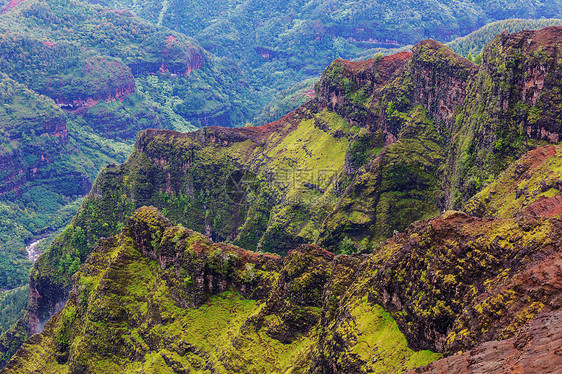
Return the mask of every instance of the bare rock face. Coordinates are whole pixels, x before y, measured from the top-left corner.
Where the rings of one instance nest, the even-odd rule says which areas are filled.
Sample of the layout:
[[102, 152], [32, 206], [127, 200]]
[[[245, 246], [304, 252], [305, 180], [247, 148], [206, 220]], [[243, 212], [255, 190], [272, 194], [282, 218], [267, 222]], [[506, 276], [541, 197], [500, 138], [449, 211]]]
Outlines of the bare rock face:
[[562, 310], [554, 312], [541, 313], [528, 325], [519, 331], [515, 337], [509, 339], [497, 341], [488, 341], [467, 352], [439, 360], [423, 367], [408, 371], [407, 374], [438, 373], [450, 373], [469, 374], [476, 373], [497, 374], [506, 372], [524, 374], [547, 373], [559, 373], [562, 367]]
[[454, 119], [454, 112], [456, 108], [464, 104], [467, 85], [479, 68], [467, 59], [455, 54], [452, 50], [433, 40], [425, 40], [416, 45], [413, 49], [413, 54], [408, 67], [410, 74], [403, 79], [411, 79], [412, 105], [422, 105], [429, 113], [430, 117], [440, 123], [444, 123], [451, 126]]

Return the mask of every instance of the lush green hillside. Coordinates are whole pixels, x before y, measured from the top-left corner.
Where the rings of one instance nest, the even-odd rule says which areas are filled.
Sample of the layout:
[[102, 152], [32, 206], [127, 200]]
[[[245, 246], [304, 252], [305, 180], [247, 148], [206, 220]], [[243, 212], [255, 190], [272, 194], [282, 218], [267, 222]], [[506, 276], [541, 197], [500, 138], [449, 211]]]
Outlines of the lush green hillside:
[[[41, 340], [42, 349], [29, 354], [14, 372], [63, 370], [67, 369], [94, 372], [147, 370], [151, 372], [202, 370], [208, 368], [221, 373], [244, 372], [272, 372], [292, 369], [300, 372], [310, 365], [313, 358], [312, 351], [323, 335], [319, 317], [326, 307], [332, 308], [341, 291], [332, 291], [332, 297], [324, 301], [322, 294], [323, 287], [348, 285], [353, 278], [339, 273], [343, 268], [353, 272], [359, 261], [337, 264], [332, 262], [334, 255], [317, 247], [301, 247], [286, 258], [249, 252], [233, 246], [214, 244], [202, 235], [183, 228], [173, 227], [153, 208], [136, 211], [122, 235], [104, 242], [81, 271], [75, 294], [60, 315], [59, 322], [46, 326], [49, 332], [35, 338]], [[371, 355], [361, 342], [366, 339], [393, 353], [373, 366], [381, 372], [390, 368], [405, 369], [427, 363], [441, 356], [427, 351], [415, 352], [408, 348], [404, 337], [393, 320], [380, 306], [368, 304], [366, 296], [359, 295], [353, 305], [349, 305], [349, 322], [359, 316], [363, 319], [347, 329], [358, 340], [348, 346], [362, 358]], [[161, 258], [166, 253], [174, 257], [179, 252], [182, 263], [163, 270], [155, 258]], [[350, 364], [360, 365], [362, 360], [349, 356]], [[152, 241], [154, 248], [141, 246], [147, 240]], [[110, 354], [111, 347], [120, 347], [118, 352]], [[370, 316], [360, 316], [366, 311], [370, 311]], [[124, 304], [124, 295], [129, 301]]]
[[536, 30], [551, 26], [562, 26], [562, 19], [541, 19], [537, 20], [523, 19], [509, 19], [490, 23], [475, 31], [465, 36], [460, 37], [445, 44], [463, 57], [470, 54], [474, 57], [478, 56], [482, 51], [485, 45], [488, 43], [498, 34], [505, 31], [511, 33], [518, 32], [524, 30]]
[[[250, 94], [243, 84], [244, 77], [235, 67], [226, 65], [199, 47], [194, 41], [183, 35], [142, 21], [126, 11], [113, 11], [74, 1], [69, 2], [54, 0], [44, 1], [30, 0], [3, 14], [0, 18], [0, 29], [3, 33], [2, 71], [33, 89], [52, 98], [60, 104], [72, 105], [72, 110], [90, 100], [94, 100], [86, 107], [92, 107], [100, 98], [109, 101], [124, 98], [135, 92], [134, 78], [142, 78], [142, 87], [148, 97], [154, 96], [151, 92], [158, 89], [159, 95], [176, 100], [159, 102], [159, 110], [163, 112], [166, 103], [184, 126], [199, 127], [207, 123], [231, 126], [243, 123], [252, 118], [258, 108]], [[160, 83], [145, 79], [147, 74], [157, 74], [160, 78]], [[132, 122], [151, 120], [150, 116], [144, 113]], [[161, 84], [169, 84], [173, 89], [167, 95]], [[138, 122], [132, 130], [132, 136], [144, 125]]]
[[252, 125], [263, 125], [277, 120], [296, 109], [315, 97], [314, 85], [318, 82], [317, 78], [311, 78], [300, 82], [289, 88], [280, 92], [275, 99], [265, 106], [253, 122]]
[[0, 289], [25, 285], [30, 264], [26, 259], [25, 245], [30, 239], [63, 228], [75, 213], [79, 204], [75, 199], [86, 194], [99, 171], [104, 165], [124, 162], [132, 149], [132, 142], [138, 131], [145, 128], [166, 128], [188, 131], [204, 125], [219, 124], [227, 126], [243, 124], [257, 113], [259, 102], [252, 99], [240, 70], [212, 56], [185, 36], [140, 20], [128, 12], [116, 12], [74, 1], [42, 1], [30, 0], [0, 15], [0, 204], [3, 213], [0, 224]]
[[[265, 126], [233, 129], [212, 127], [185, 134], [164, 130], [146, 130], [139, 135], [132, 156], [122, 165], [113, 165], [103, 170], [73, 221], [35, 264], [31, 280], [32, 291], [42, 296], [30, 304], [29, 332], [36, 332], [66, 298], [72, 286], [72, 275], [93, 249], [100, 238], [119, 233], [135, 209], [144, 205], [155, 205], [173, 222], [198, 231], [217, 241], [227, 241], [251, 250], [284, 253], [300, 244], [316, 243], [336, 252], [377, 251], [382, 241], [407, 228], [411, 222], [437, 215], [450, 207], [460, 207], [504, 170], [510, 162], [534, 147], [559, 140], [561, 129], [559, 123], [551, 120], [561, 115], [556, 103], [561, 69], [554, 46], [562, 37], [562, 28], [549, 28], [540, 31], [498, 36], [486, 47], [482, 65], [476, 66], [435, 41], [420, 42], [411, 52], [357, 62], [337, 60], [328, 67], [316, 87], [316, 98], [281, 120]], [[541, 75], [535, 74], [543, 61], [550, 61], [541, 96], [535, 95]], [[497, 102], [507, 102], [507, 110], [497, 111]], [[543, 106], [552, 109], [538, 112], [531, 108]], [[504, 93], [505, 84], [511, 84], [510, 95]], [[521, 48], [520, 40], [532, 40]], [[520, 79], [535, 83], [519, 85]], [[493, 106], [485, 112], [482, 103]], [[499, 73], [509, 80], [495, 79]]]
[[[272, 100], [279, 91], [305, 79], [318, 75], [333, 60], [339, 57], [349, 59], [373, 57], [376, 48], [394, 48], [414, 44], [426, 38], [447, 42], [467, 34], [491, 22], [517, 17], [533, 19], [562, 17], [562, 4], [560, 0], [527, 2], [503, 0], [488, 2], [478, 0], [448, 1], [389, 1], [385, 0], [335, 1], [322, 0], [306, 1], [266, 1], [262, 0], [234, 1], [217, 0], [184, 2], [179, 0], [153, 0], [145, 2], [114, 0], [91, 0], [95, 3], [117, 9], [125, 8], [154, 23], [164, 25], [194, 38], [206, 49], [219, 56], [234, 60], [251, 73], [250, 85], [266, 97], [267, 101]], [[370, 56], [365, 56], [365, 51], [372, 51]]]
[[[244, 66], [258, 68], [264, 71], [246, 76], [234, 65], [213, 57], [185, 36], [141, 21], [126, 11], [110, 11], [76, 2], [42, 1], [31, 0], [5, 12], [0, 18], [1, 48], [0, 69], [7, 86], [2, 100], [7, 111], [2, 123], [7, 126], [3, 140], [11, 142], [10, 151], [4, 154], [3, 159], [14, 159], [1, 166], [5, 174], [2, 203], [9, 213], [2, 222], [0, 247], [6, 254], [4, 267], [11, 278], [0, 281], [0, 287], [11, 287], [23, 284], [26, 272], [23, 245], [32, 237], [61, 228], [76, 210], [76, 205], [67, 205], [88, 189], [90, 183], [103, 165], [123, 162], [131, 149], [130, 139], [141, 129], [149, 127], [166, 128], [187, 131], [203, 125], [241, 125], [249, 121], [261, 124], [277, 119], [312, 97], [309, 81], [282, 92], [256, 117], [258, 111], [279, 89], [312, 72], [305, 69], [304, 75], [272, 73], [278, 68], [286, 72], [296, 67], [283, 61], [283, 54], [258, 62], [243, 61]], [[59, 117], [48, 120], [60, 126], [65, 122], [68, 142], [64, 144], [38, 137], [28, 140], [26, 148], [21, 144], [19, 128], [31, 122], [36, 135], [41, 135], [41, 124], [36, 119], [54, 115], [39, 112], [32, 97], [34, 93], [46, 96], [41, 99]], [[517, 22], [498, 23], [486, 28], [476, 35], [456, 44], [465, 46], [474, 39], [489, 37], [491, 31], [501, 27], [535, 27], [555, 21]], [[175, 12], [163, 13], [163, 22], [187, 32], [208, 34], [202, 21], [193, 30], [170, 19]], [[330, 11], [331, 17], [338, 22], [345, 20], [343, 3]], [[22, 93], [8, 93], [15, 82], [31, 91], [15, 100]], [[240, 23], [237, 7], [228, 23], [240, 27], [247, 23]], [[232, 59], [256, 54], [230, 55], [223, 49], [212, 48]], [[339, 54], [330, 53], [324, 61], [316, 57], [313, 64], [323, 64]], [[244, 17], [258, 17], [253, 3]], [[271, 14], [273, 18], [280, 17], [284, 4]], [[325, 28], [326, 38], [331, 39], [334, 28]], [[15, 156], [19, 151], [29, 155], [24, 160]], [[365, 48], [354, 46], [354, 53], [364, 53]], [[318, 47], [332, 49], [333, 41]], [[244, 43], [251, 45], [253, 38], [243, 37]], [[304, 10], [293, 19], [306, 18]], [[257, 51], [266, 55], [270, 52], [262, 48]], [[281, 37], [276, 43], [289, 43]], [[57, 110], [52, 101], [65, 110]], [[278, 28], [265, 28], [271, 33]]]

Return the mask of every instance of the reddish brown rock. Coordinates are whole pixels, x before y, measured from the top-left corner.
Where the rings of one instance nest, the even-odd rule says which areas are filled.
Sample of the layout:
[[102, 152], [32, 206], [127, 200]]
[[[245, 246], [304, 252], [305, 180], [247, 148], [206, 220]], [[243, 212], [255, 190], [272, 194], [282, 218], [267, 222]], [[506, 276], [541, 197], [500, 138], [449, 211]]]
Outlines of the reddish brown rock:
[[407, 374], [420, 374], [424, 373], [445, 374], [453, 373], [458, 374], [484, 373], [489, 374], [511, 373], [522, 374], [535, 374], [562, 373], [562, 309], [555, 312], [543, 313], [535, 318], [531, 323], [520, 331], [514, 338], [498, 341], [488, 341], [469, 351], [461, 354], [441, 359], [426, 366], [408, 371]]

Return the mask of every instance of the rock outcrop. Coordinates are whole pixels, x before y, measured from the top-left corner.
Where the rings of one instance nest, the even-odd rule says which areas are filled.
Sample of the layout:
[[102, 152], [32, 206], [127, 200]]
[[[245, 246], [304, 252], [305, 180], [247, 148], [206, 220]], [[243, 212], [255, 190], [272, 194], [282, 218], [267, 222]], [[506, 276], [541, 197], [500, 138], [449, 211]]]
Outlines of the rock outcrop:
[[[314, 326], [335, 330], [331, 336], [319, 334], [314, 366], [347, 373], [363, 366], [376, 354], [349, 355], [347, 346], [360, 341], [360, 328], [351, 338], [337, 332], [333, 321], [349, 322], [349, 317], [378, 306], [389, 310], [412, 347], [450, 354], [474, 348], [486, 341], [509, 339], [541, 311], [556, 311], [559, 286], [555, 277], [539, 273], [541, 268], [558, 257], [560, 220], [542, 217], [545, 201], [537, 193], [525, 203], [536, 214], [507, 215], [501, 220], [489, 218], [485, 199], [481, 219], [461, 213], [448, 213], [430, 220], [451, 206], [460, 206], [527, 150], [556, 139], [539, 135], [551, 130], [520, 132], [519, 119], [529, 117], [532, 110], [509, 100], [507, 109], [495, 106], [507, 91], [506, 85], [491, 78], [496, 70], [510, 77], [510, 96], [525, 88], [518, 61], [532, 61], [541, 44], [548, 55], [560, 29], [498, 36], [485, 50], [483, 65], [476, 66], [434, 41], [421, 42], [412, 52], [354, 63], [337, 60], [327, 69], [317, 87], [317, 97], [280, 120], [262, 127], [233, 129], [213, 127], [186, 134], [163, 130], [149, 130], [139, 133], [134, 152], [124, 165], [111, 165], [102, 172], [70, 227], [36, 263], [33, 278], [39, 321], [45, 321], [61, 299], [42, 297], [41, 288], [65, 296], [73, 287], [72, 276], [97, 244], [100, 237], [111, 237], [121, 232], [135, 209], [149, 204], [158, 207], [173, 224], [182, 224], [217, 242], [226, 240], [245, 249], [287, 254], [288, 263], [301, 256], [322, 269], [302, 291], [310, 295], [311, 304], [302, 304], [297, 293], [291, 293], [293, 275], [278, 272], [286, 287], [277, 292], [283, 303], [272, 300], [262, 312], [276, 315], [276, 323], [266, 316], [268, 337], [287, 344], [295, 341], [295, 330], [316, 331]], [[349, 275], [343, 288], [355, 293], [349, 306], [317, 299], [318, 294], [349, 295], [328, 289], [336, 265]], [[214, 274], [209, 286], [205, 274], [200, 282], [210, 294], [235, 287], [237, 293], [249, 298], [248, 289]], [[176, 261], [173, 250], [162, 257], [151, 242], [157, 237], [137, 245], [144, 257], [158, 261], [162, 271]], [[522, 35], [530, 39], [532, 48], [498, 58]], [[373, 253], [367, 259], [339, 260], [313, 244], [337, 253]], [[552, 195], [559, 169], [555, 168], [541, 191]], [[553, 83], [543, 87], [551, 98], [557, 97], [558, 87]], [[557, 74], [560, 62], [550, 59], [550, 74]], [[369, 274], [355, 271], [356, 266], [369, 268]], [[537, 280], [537, 284], [526, 283], [525, 274]], [[539, 110], [537, 124], [545, 123]], [[552, 148], [533, 151], [551, 153]], [[301, 255], [290, 251], [299, 247]]]
[[[256, 370], [319, 373], [402, 372], [437, 361], [413, 372], [436, 372], [458, 368], [470, 373], [482, 368], [497, 370], [499, 363], [546, 371], [559, 366], [558, 345], [562, 282], [560, 270], [562, 263], [561, 220], [542, 218], [494, 220], [473, 218], [459, 212], [449, 212], [435, 219], [414, 224], [404, 233], [392, 238], [371, 255], [337, 256], [315, 245], [305, 245], [289, 252], [286, 257], [250, 252], [228, 244], [215, 244], [201, 234], [173, 225], [153, 207], [143, 207], [135, 212], [119, 235], [102, 240], [74, 277], [69, 301], [46, 325], [44, 331], [30, 338], [5, 368], [6, 373], [49, 371], [55, 366], [73, 371], [105, 373], [117, 366], [130, 372], [149, 365], [181, 373], [206, 368], [217, 373], [244, 373]], [[416, 350], [423, 347], [443, 352], [473, 347], [470, 352], [438, 360], [441, 354]]]
[[406, 373], [409, 374], [434, 373], [457, 373], [461, 374], [478, 373], [488, 373], [492, 374], [510, 372], [515, 372], [525, 374], [543, 373], [547, 374], [559, 372], [562, 365], [562, 356], [560, 348], [562, 344], [562, 337], [561, 324], [562, 312], [559, 310], [555, 312], [542, 313], [538, 316], [527, 326], [519, 331], [515, 337], [506, 340], [486, 342], [474, 349], [464, 353], [439, 360], [425, 367], [414, 369]]

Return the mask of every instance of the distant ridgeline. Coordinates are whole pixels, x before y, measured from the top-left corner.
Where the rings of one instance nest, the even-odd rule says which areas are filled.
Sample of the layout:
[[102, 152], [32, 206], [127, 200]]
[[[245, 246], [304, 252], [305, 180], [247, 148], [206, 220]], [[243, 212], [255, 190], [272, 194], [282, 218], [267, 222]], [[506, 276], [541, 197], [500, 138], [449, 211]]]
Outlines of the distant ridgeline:
[[[266, 0], [238, 1], [216, 0], [187, 2], [180, 0], [152, 0], [140, 2], [133, 0], [89, 0], [109, 8], [126, 8], [142, 18], [193, 37], [204, 48], [219, 56], [237, 61], [252, 77], [250, 84], [270, 101], [277, 92], [297, 82], [320, 74], [330, 62], [337, 58], [355, 59], [359, 57], [372, 57], [379, 49], [398, 48], [416, 43], [427, 38], [447, 42], [468, 34], [494, 21], [516, 18], [538, 19], [543, 18], [562, 18], [562, 0], [527, 2], [466, 0], [461, 2], [439, 1], [343, 0], [339, 1], [322, 0], [300, 1]], [[489, 40], [504, 28], [491, 35]], [[538, 28], [553, 25], [547, 23]]]
[[562, 26], [562, 19], [539, 19], [535, 20], [525, 19], [507, 19], [490, 23], [475, 31], [465, 36], [457, 38], [445, 44], [463, 57], [471, 54], [475, 57], [482, 52], [484, 46], [494, 38], [498, 34], [502, 32], [507, 32], [512, 33], [527, 30], [536, 30], [551, 26]]
[[[487, 313], [521, 291], [513, 276], [561, 247], [553, 242], [560, 238], [560, 146], [526, 155], [519, 166], [512, 166], [498, 181], [517, 181], [510, 187], [491, 184], [509, 165], [534, 148], [561, 141], [562, 113], [560, 90], [562, 63], [557, 47], [562, 41], [562, 26], [539, 30], [499, 35], [484, 48], [481, 65], [476, 65], [436, 41], [422, 41], [409, 52], [357, 62], [335, 60], [324, 72], [316, 87], [315, 98], [280, 120], [261, 127], [229, 128], [210, 127], [190, 133], [148, 129], [139, 133], [132, 156], [122, 165], [104, 168], [72, 222], [33, 266], [30, 289], [32, 296], [27, 316], [0, 340], [1, 349], [8, 357], [24, 336], [41, 331], [45, 322], [64, 305], [72, 288], [75, 306], [67, 306], [42, 336], [28, 344], [41, 344], [38, 339], [50, 339], [57, 363], [79, 362], [83, 344], [69, 325], [92, 331], [84, 321], [101, 315], [81, 302], [105, 297], [109, 290], [96, 280], [71, 280], [79, 265], [87, 260], [92, 272], [107, 268], [108, 274], [138, 254], [130, 252], [131, 229], [126, 222], [138, 207], [153, 205], [174, 224], [198, 231], [212, 240], [228, 242], [248, 250], [285, 254], [300, 245], [317, 244], [335, 253], [363, 253], [385, 269], [369, 281], [377, 290], [368, 300], [389, 310], [412, 346], [447, 353], [469, 349], [486, 340], [512, 338], [519, 327], [529, 321], [541, 310], [556, 310], [554, 299], [529, 299], [498, 319], [483, 319]], [[147, 222], [155, 231], [132, 247], [154, 260], [162, 271], [176, 261], [174, 245], [183, 239], [159, 230], [150, 218]], [[317, 305], [301, 304], [309, 312], [280, 318], [288, 324], [274, 328], [272, 320], [262, 315], [273, 330], [317, 325]], [[434, 221], [412, 222], [433, 217], [445, 210], [465, 208], [482, 217], [500, 216], [516, 221], [474, 221], [469, 216], [447, 214]], [[513, 279], [514, 283], [485, 304], [465, 309], [493, 284]], [[431, 265], [435, 256], [447, 257], [457, 249], [451, 263], [444, 263], [445, 269], [424, 270], [416, 267], [420, 259], [402, 259], [406, 256], [420, 256]], [[188, 271], [191, 280], [201, 290], [208, 280], [211, 293], [227, 290], [229, 282], [197, 277]], [[454, 221], [460, 235], [476, 242], [459, 247], [446, 223]], [[294, 285], [298, 300], [309, 300], [307, 282]], [[228, 278], [230, 269], [223, 254], [216, 271]], [[96, 257], [88, 257], [100, 239], [123, 233], [119, 238], [107, 241], [96, 250]], [[11, 368], [21, 367], [32, 352], [21, 354]], [[117, 311], [104, 317], [116, 321], [130, 312]], [[253, 291], [249, 284], [236, 283], [242, 295]], [[160, 316], [162, 323], [172, 322], [159, 311], [141, 312]], [[285, 335], [271, 332], [269, 336], [282, 342]], [[515, 217], [548, 217], [524, 222]], [[170, 288], [177, 281], [162, 275]], [[143, 347], [141, 356], [158, 346]], [[413, 295], [431, 295], [414, 302]], [[401, 262], [413, 267], [405, 274]], [[524, 254], [511, 253], [522, 248], [530, 250]], [[469, 321], [475, 309], [478, 323]], [[532, 177], [536, 172], [549, 178]], [[88, 357], [80, 365], [91, 365]], [[329, 353], [341, 348], [324, 348]], [[400, 244], [388, 244], [391, 237]], [[198, 246], [190, 250], [199, 255]], [[513, 326], [501, 319], [513, 320]], [[439, 251], [431, 242], [437, 240]], [[507, 194], [508, 203], [501, 200]]]
[[29, 240], [63, 228], [78, 209], [75, 199], [88, 193], [95, 177], [104, 165], [124, 162], [132, 150], [132, 143], [138, 131], [148, 128], [163, 128], [187, 131], [212, 124], [227, 126], [244, 124], [258, 113], [258, 105], [247, 88], [240, 70], [221, 62], [185, 36], [165, 28], [152, 25], [135, 17], [129, 11], [114, 11], [75, 1], [46, 1], [30, 0], [20, 4], [11, 1], [0, 16], [0, 212], [0, 289], [17, 287], [27, 283], [30, 262], [26, 260], [25, 245]]
[[[0, 209], [6, 212], [0, 225], [0, 249], [4, 263], [0, 268], [0, 289], [24, 285], [28, 266], [23, 248], [30, 239], [62, 228], [77, 209], [76, 197], [86, 194], [98, 172], [104, 165], [124, 162], [132, 148], [132, 139], [141, 129], [158, 128], [188, 131], [207, 125], [239, 126], [248, 122], [267, 123], [314, 97], [311, 81], [298, 84], [272, 101], [278, 92], [305, 77], [314, 76], [335, 57], [349, 53], [350, 57], [365, 54], [374, 45], [397, 46], [426, 35], [451, 39], [436, 29], [421, 29], [400, 41], [382, 41], [382, 31], [361, 27], [347, 31], [340, 27], [350, 17], [349, 8], [360, 13], [361, 25], [365, 20], [362, 8], [350, 8], [348, 4], [340, 4], [325, 14], [310, 13], [312, 18], [326, 14], [339, 26], [334, 26], [326, 20], [311, 23], [321, 28], [317, 30], [308, 22], [296, 22], [308, 12], [292, 16], [291, 26], [267, 27], [265, 34], [279, 32], [279, 38], [249, 38], [230, 33], [230, 29], [249, 24], [233, 17], [212, 32], [207, 20], [220, 5], [211, 3], [196, 5], [204, 22], [179, 24], [179, 20], [192, 15], [171, 9], [169, 3], [155, 4], [143, 3], [132, 10], [142, 15], [161, 14], [160, 18], [151, 20], [188, 32], [209, 43], [206, 47], [229, 58], [218, 59], [184, 35], [139, 19], [127, 10], [112, 10], [74, 1], [50, 0], [28, 0], [7, 2], [0, 17], [0, 68], [2, 83], [0, 118]], [[509, 27], [536, 27], [557, 22], [553, 20], [507, 22]], [[524, 10], [529, 17], [538, 17], [547, 13], [549, 5], [533, 5]], [[451, 36], [470, 31], [481, 22], [472, 21], [461, 27], [451, 27]], [[271, 8], [273, 19], [278, 19], [289, 5], [280, 3]], [[254, 3], [243, 15], [251, 20], [257, 17]], [[305, 52], [300, 51], [310, 38], [319, 43]], [[388, 10], [398, 21], [402, 16], [389, 4]], [[501, 18], [508, 14], [495, 12], [489, 19]], [[161, 7], [161, 12], [144, 12], [150, 7]], [[286, 46], [289, 42], [299, 50], [288, 52]], [[461, 49], [472, 43], [467, 40], [458, 45]], [[391, 31], [395, 21], [384, 21]], [[449, 26], [456, 15], [441, 24]], [[217, 38], [229, 45], [213, 44]], [[259, 115], [260, 109], [269, 102], [269, 106]], [[288, 34], [281, 32], [287, 27], [293, 30]], [[285, 39], [294, 32], [299, 37]], [[483, 38], [492, 38], [488, 30]], [[237, 35], [230, 42], [227, 35]], [[255, 52], [244, 50], [256, 46]], [[239, 66], [249, 69], [244, 74]], [[314, 53], [314, 60], [306, 53]]]

